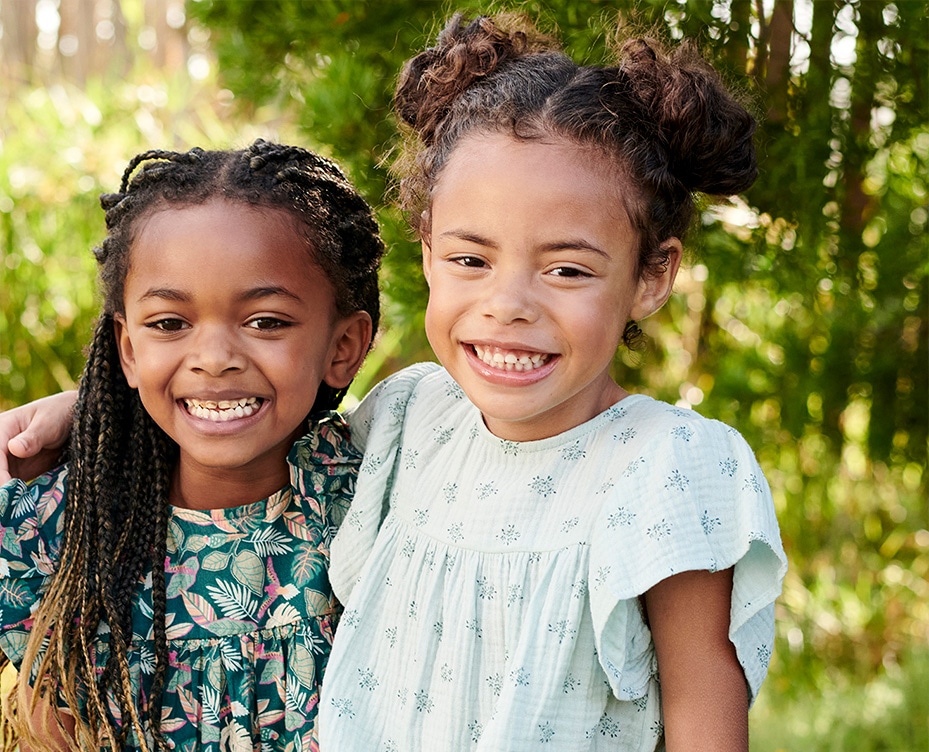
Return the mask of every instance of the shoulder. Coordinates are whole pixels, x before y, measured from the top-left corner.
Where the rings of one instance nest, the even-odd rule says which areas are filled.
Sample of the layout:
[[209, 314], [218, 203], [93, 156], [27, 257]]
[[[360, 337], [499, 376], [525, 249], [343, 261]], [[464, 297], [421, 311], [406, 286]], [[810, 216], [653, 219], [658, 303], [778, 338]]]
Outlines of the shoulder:
[[442, 367], [435, 363], [418, 363], [403, 369], [384, 380], [374, 387], [356, 408], [346, 412], [345, 416], [351, 428], [354, 443], [363, 450], [367, 447], [369, 434], [385, 431], [392, 432], [393, 428], [402, 425], [409, 407], [424, 396], [458, 392], [463, 399], [463, 392]]

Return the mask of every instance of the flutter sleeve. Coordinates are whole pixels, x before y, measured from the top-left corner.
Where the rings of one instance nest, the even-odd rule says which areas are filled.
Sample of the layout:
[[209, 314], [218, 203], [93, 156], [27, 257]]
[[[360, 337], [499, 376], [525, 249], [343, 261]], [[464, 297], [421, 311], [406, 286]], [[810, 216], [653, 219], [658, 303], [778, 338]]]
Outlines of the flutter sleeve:
[[654, 649], [637, 598], [661, 580], [682, 572], [700, 570], [719, 571], [734, 567], [729, 635], [745, 674], [752, 702], [768, 670], [774, 639], [774, 603], [780, 592], [787, 567], [769, 487], [750, 448], [738, 433], [724, 424], [669, 409], [648, 423], [649, 440], [638, 444], [614, 471], [616, 478], [601, 513], [592, 542], [589, 578], [592, 614], [599, 659], [618, 698], [631, 699], [644, 693], [649, 674], [655, 670]]
[[363, 454], [353, 501], [343, 524], [331, 547], [330, 579], [335, 593], [342, 603], [346, 603], [374, 546], [378, 533], [389, 508], [389, 495], [392, 484], [395, 461], [403, 430], [407, 407], [415, 397], [416, 387], [422, 379], [441, 368], [435, 363], [421, 363], [407, 368], [379, 383], [356, 408], [345, 415], [350, 427], [353, 443]]
[[0, 487], [0, 649], [18, 669], [23, 656], [32, 622], [32, 614], [49, 579], [57, 567], [64, 520], [63, 515], [67, 475], [67, 467], [61, 467], [28, 483], [15, 479]]

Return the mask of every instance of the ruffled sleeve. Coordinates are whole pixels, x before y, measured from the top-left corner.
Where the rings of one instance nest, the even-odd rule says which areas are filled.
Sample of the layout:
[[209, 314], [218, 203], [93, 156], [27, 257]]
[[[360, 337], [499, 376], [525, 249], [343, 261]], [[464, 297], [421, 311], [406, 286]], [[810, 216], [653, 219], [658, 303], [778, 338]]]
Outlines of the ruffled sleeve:
[[769, 488], [750, 448], [733, 428], [663, 405], [659, 412], [638, 423], [645, 440], [633, 444], [621, 467], [612, 468], [615, 478], [607, 494], [592, 542], [589, 577], [592, 616], [599, 659], [618, 698], [630, 700], [643, 695], [656, 663], [650, 635], [643, 619], [637, 598], [658, 582], [678, 573], [698, 570], [719, 571], [734, 567], [729, 635], [744, 671], [753, 701], [767, 672], [774, 640], [774, 603], [780, 592], [787, 566]]
[[340, 414], [333, 411], [318, 419], [309, 433], [294, 443], [288, 457], [291, 473], [291, 483], [297, 495], [309, 508], [304, 510], [305, 518], [325, 520], [330, 540], [336, 534], [348, 511], [354, 494], [356, 477], [361, 460], [361, 454], [352, 443], [350, 429]]
[[415, 397], [416, 387], [423, 378], [439, 370], [440, 366], [433, 363], [423, 363], [408, 367], [378, 384], [353, 411], [346, 413], [355, 446], [365, 453], [360, 467], [355, 495], [341, 530], [333, 542], [331, 552], [330, 577], [335, 594], [342, 603], [346, 603], [370, 553], [388, 509], [396, 456], [400, 444], [407, 407]]
[[28, 483], [15, 479], [0, 487], [0, 649], [18, 669], [22, 659], [32, 622], [32, 613], [49, 579], [57, 567], [64, 520], [63, 516], [67, 469], [63, 466]]

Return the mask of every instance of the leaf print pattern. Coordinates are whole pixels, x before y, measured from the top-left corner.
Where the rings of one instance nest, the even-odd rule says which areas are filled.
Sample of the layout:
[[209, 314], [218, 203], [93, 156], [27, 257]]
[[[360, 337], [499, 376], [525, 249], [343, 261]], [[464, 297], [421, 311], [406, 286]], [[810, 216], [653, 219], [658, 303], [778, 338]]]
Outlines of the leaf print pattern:
[[[170, 664], [165, 689], [161, 727], [179, 750], [315, 749], [319, 684], [328, 659], [337, 609], [327, 577], [329, 541], [345, 515], [362, 459], [349, 443], [345, 424], [335, 414], [319, 422], [319, 430], [297, 442], [289, 455], [291, 485], [266, 500], [227, 510], [172, 510], [165, 564]], [[27, 485], [20, 483], [0, 487], [0, 560], [8, 564], [0, 569], [0, 646], [16, 664], [25, 650], [27, 621], [46, 576], [54, 571], [62, 529], [67, 470], [62, 468]], [[132, 617], [133, 640], [129, 673], [138, 698], [148, 686], [155, 666], [151, 643], [151, 576], [139, 584], [137, 607]], [[104, 665], [110, 652], [105, 630], [96, 643], [98, 666]], [[339, 709], [345, 714], [355, 713], [348, 698]], [[358, 678], [376, 687], [374, 674]], [[138, 746], [132, 731], [126, 749]], [[346, 622], [359, 620], [356, 612]]]

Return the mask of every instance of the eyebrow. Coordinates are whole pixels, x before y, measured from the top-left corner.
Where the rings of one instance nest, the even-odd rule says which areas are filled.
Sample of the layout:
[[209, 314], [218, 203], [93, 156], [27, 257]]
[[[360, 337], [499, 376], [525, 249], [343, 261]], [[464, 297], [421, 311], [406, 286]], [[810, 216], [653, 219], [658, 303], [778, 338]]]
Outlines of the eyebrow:
[[[573, 238], [543, 244], [537, 249], [542, 253], [566, 250], [578, 250], [593, 253], [609, 259], [610, 255], [602, 249], [580, 238]], [[441, 233], [440, 238], [454, 238], [489, 248], [498, 248], [497, 243], [474, 233], [462, 230], [452, 230]]]
[[[246, 289], [236, 296], [236, 302], [245, 302], [258, 300], [266, 298], [280, 296], [289, 298], [297, 302], [302, 302], [301, 298], [283, 286], [270, 285]], [[182, 303], [192, 303], [192, 296], [185, 291], [173, 288], [151, 288], [138, 298], [138, 303], [152, 299], [157, 299]]]

